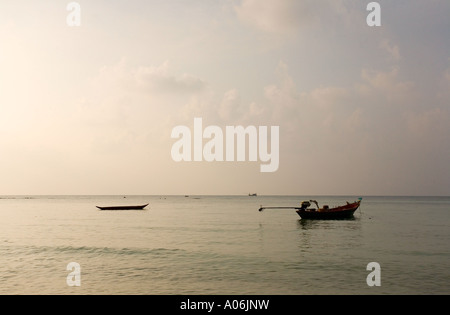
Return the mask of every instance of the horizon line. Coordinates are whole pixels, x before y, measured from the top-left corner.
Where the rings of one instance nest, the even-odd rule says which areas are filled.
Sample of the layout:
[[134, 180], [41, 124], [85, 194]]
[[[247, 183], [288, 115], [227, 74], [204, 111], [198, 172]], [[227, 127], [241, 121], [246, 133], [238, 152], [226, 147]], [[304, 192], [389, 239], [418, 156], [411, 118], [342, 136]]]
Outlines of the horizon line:
[[186, 197], [195, 196], [228, 197], [295, 197], [317, 196], [322, 197], [350, 197], [359, 196], [363, 198], [366, 197], [450, 197], [450, 195], [385, 195], [375, 194], [371, 195], [355, 194], [291, 194], [258, 194], [255, 196], [251, 196], [247, 193], [248, 194], [10, 194], [0, 195], [0, 199], [3, 197], [11, 197], [15, 196], [26, 197], [37, 197], [54, 196], [58, 197], [69, 196], [108, 196], [112, 197], [119, 196], [128, 197], [151, 196], [156, 197], [161, 196]]

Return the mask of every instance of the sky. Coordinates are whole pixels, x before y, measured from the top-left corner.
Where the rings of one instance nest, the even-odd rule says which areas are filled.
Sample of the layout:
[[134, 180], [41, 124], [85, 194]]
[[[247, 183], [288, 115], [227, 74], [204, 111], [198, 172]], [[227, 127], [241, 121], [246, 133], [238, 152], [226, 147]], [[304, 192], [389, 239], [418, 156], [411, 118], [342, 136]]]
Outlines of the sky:
[[[377, 1], [381, 8], [381, 26], [370, 27], [367, 23], [369, 1], [359, 0], [88, 0], [79, 0], [80, 26], [69, 26], [67, 20], [75, 11], [67, 10], [68, 1], [7, 0], [0, 2], [0, 195], [238, 195], [252, 193], [267, 195], [450, 195], [450, 2], [446, 0], [413, 0]], [[185, 126], [194, 132], [194, 118], [202, 118], [203, 127], [216, 126], [225, 132], [227, 126], [279, 126], [279, 166], [276, 172], [260, 172], [261, 161], [176, 162], [170, 154], [177, 139], [171, 137], [174, 127]]]

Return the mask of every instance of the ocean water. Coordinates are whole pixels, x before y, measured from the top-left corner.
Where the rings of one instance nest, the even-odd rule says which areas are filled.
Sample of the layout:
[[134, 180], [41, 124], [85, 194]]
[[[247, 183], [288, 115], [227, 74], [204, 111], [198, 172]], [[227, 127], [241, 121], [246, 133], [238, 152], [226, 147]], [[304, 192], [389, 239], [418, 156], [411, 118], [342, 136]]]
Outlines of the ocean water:
[[[260, 206], [298, 206], [302, 200], [314, 198], [321, 204], [338, 205], [361, 197], [330, 196], [256, 196], [110, 196], [1, 196], [0, 201], [0, 294], [101, 294], [186, 295], [282, 295], [356, 294], [450, 294], [450, 197], [365, 197], [353, 220], [331, 221], [313, 221], [301, 220], [294, 210], [272, 210], [258, 211]], [[97, 205], [146, 204], [150, 205], [143, 211], [99, 211]], [[377, 262], [380, 267], [380, 286], [369, 287], [366, 279], [373, 270], [367, 270], [367, 264]], [[72, 262], [78, 263], [80, 286], [68, 286], [67, 278], [74, 269], [67, 270], [67, 265]]]

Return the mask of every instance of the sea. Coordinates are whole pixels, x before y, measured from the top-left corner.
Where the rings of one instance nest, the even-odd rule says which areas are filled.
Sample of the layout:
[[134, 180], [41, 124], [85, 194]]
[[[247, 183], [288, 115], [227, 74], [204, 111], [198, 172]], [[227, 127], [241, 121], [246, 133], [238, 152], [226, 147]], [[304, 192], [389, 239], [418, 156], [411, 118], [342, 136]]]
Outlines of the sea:
[[[198, 295], [202, 296], [225, 295], [288, 295], [450, 295], [450, 197], [316, 196], [246, 196], [0, 196], [0, 295]], [[298, 207], [303, 200], [315, 199], [322, 205], [334, 206], [356, 201], [359, 197], [363, 197], [361, 206], [350, 220], [321, 221], [303, 220], [291, 209], [258, 211], [261, 206]], [[101, 211], [96, 206], [148, 204], [144, 211]]]

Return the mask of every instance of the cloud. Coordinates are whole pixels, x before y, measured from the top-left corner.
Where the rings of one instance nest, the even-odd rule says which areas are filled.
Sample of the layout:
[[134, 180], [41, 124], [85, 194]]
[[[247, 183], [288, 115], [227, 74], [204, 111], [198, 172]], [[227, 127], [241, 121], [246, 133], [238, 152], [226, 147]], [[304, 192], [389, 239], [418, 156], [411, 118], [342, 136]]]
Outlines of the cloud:
[[[290, 75], [286, 64], [280, 63], [278, 70], [278, 83], [266, 87], [264, 92], [267, 102], [267, 107], [272, 109], [270, 112], [272, 121], [280, 121], [288, 131], [291, 141], [309, 143], [313, 140], [326, 146], [342, 145], [365, 138], [379, 138], [379, 135], [385, 135], [393, 129], [405, 129], [404, 125], [399, 127], [399, 124], [404, 123], [403, 114], [414, 107], [415, 87], [413, 82], [401, 80], [398, 67], [388, 71], [376, 71], [362, 70], [360, 79], [350, 87], [330, 86], [324, 86], [300, 93]], [[396, 124], [390, 124], [392, 120]], [[300, 139], [299, 134], [303, 135]]]
[[391, 44], [389, 40], [385, 39], [383, 39], [380, 44], [380, 48], [384, 50], [393, 61], [399, 61], [401, 58], [399, 46], [394, 44]]
[[243, 0], [240, 4], [234, 7], [236, 13], [240, 20], [252, 26], [264, 31], [272, 33], [282, 33], [291, 32], [312, 21], [312, 17], [313, 5], [314, 1], [282, 0], [271, 1], [259, 0]]
[[322, 26], [329, 30], [333, 30], [337, 27], [341, 27], [354, 29], [355, 24], [366, 20], [362, 17], [366, 13], [358, 1], [328, 0], [323, 0], [319, 1], [313, 0], [242, 0], [239, 4], [235, 5], [234, 9], [237, 16], [242, 22], [259, 30], [267, 33], [279, 35], [282, 34], [292, 34], [311, 26]]
[[165, 92], [188, 93], [201, 91], [205, 86], [205, 82], [194, 76], [185, 73], [180, 75], [177, 75], [170, 73], [169, 64], [166, 60], [162, 65], [155, 67], [141, 67], [134, 73], [134, 77], [138, 85], [144, 88], [147, 88], [153, 91]]
[[449, 113], [447, 109], [437, 108], [432, 108], [432, 109], [423, 111], [418, 113], [416, 112], [410, 112], [406, 113], [407, 120], [408, 126], [408, 130], [413, 133], [413, 134], [416, 139], [421, 138], [424, 142], [427, 139], [434, 139], [439, 138], [443, 141], [449, 135], [445, 133], [449, 131], [447, 126], [449, 125], [450, 121], [449, 117]]
[[248, 104], [244, 103], [241, 98], [241, 93], [237, 88], [233, 88], [226, 91], [222, 94], [220, 92], [212, 91], [196, 95], [190, 98], [189, 102], [182, 106], [178, 112], [175, 119], [188, 124], [192, 121], [193, 117], [204, 117], [208, 124], [225, 125], [233, 125], [243, 123], [251, 116], [262, 111], [255, 103]]
[[[450, 68], [447, 68], [442, 75], [439, 85], [440, 88], [438, 93], [438, 97], [440, 101], [448, 107], [450, 106]], [[450, 57], [449, 60], [450, 62]]]
[[232, 119], [236, 112], [240, 110], [240, 106], [241, 102], [239, 95], [239, 93], [237, 89], [232, 89], [226, 92], [220, 105], [219, 104], [218, 112], [221, 119], [226, 121]]
[[434, 143], [435, 149], [447, 147], [450, 152], [450, 143], [447, 138], [450, 133], [450, 69], [448, 69], [443, 72], [441, 81], [439, 85], [438, 90], [435, 97], [430, 97], [425, 106], [419, 107], [414, 110], [405, 113], [405, 117], [409, 131], [414, 139], [419, 140], [428, 146], [432, 143]]
[[402, 104], [409, 105], [412, 103], [417, 93], [415, 90], [415, 84], [411, 81], [402, 81], [399, 77], [399, 67], [393, 67], [391, 71], [380, 71], [364, 69], [362, 70], [361, 75], [363, 80], [362, 84], [358, 84], [358, 88], [359, 92], [366, 96], [373, 95], [371, 96], [377, 95], [377, 99], [379, 99], [380, 106], [386, 107], [386, 105], [398, 106]]
[[[270, 115], [272, 123], [280, 125], [282, 147], [280, 167], [280, 172], [287, 168], [301, 178], [309, 178], [308, 187], [314, 190], [328, 189], [333, 190], [341, 177], [352, 177], [354, 181], [342, 185], [343, 191], [358, 191], [362, 188], [384, 193], [396, 192], [416, 193], [418, 189], [425, 189], [432, 180], [443, 185], [449, 181], [435, 170], [447, 164], [442, 156], [434, 157], [428, 152], [450, 152], [450, 147], [445, 139], [450, 132], [449, 109], [439, 107], [436, 96], [429, 91], [419, 91], [414, 81], [403, 79], [401, 70], [397, 66], [389, 70], [361, 70], [360, 78], [349, 86], [324, 86], [301, 92], [290, 74], [288, 65], [280, 62], [277, 72], [277, 82], [265, 88], [264, 93], [266, 102], [265, 107], [271, 109], [265, 113]], [[413, 188], [409, 183], [418, 176], [422, 176], [424, 182]], [[429, 102], [424, 106], [418, 94], [429, 96]], [[329, 178], [328, 182], [314, 178], [319, 173]], [[291, 180], [291, 185], [302, 185], [302, 181]], [[443, 82], [447, 81], [445, 72]], [[424, 169], [429, 170], [423, 176]]]
[[205, 88], [206, 84], [202, 79], [186, 73], [180, 74], [172, 73], [168, 61], [158, 66], [142, 66], [135, 68], [130, 67], [127, 63], [126, 59], [122, 59], [119, 63], [111, 66], [106, 66], [101, 69], [97, 77], [91, 80], [91, 84], [118, 88], [125, 90], [139, 90], [145, 93], [170, 94], [172, 93], [181, 94], [197, 93], [201, 91]]
[[178, 73], [170, 68], [168, 61], [156, 66], [132, 66], [125, 58], [118, 63], [102, 67], [78, 97], [72, 100], [70, 105], [60, 109], [60, 115], [66, 117], [60, 131], [67, 135], [68, 140], [75, 151], [88, 155], [93, 163], [100, 157], [113, 153], [118, 157], [123, 157], [125, 162], [133, 154], [140, 151], [146, 152], [152, 148], [153, 156], [163, 156], [170, 151], [165, 150], [170, 137], [170, 131], [176, 124], [176, 118], [181, 108], [187, 103], [205, 93], [206, 83], [198, 77], [185, 73]]

